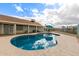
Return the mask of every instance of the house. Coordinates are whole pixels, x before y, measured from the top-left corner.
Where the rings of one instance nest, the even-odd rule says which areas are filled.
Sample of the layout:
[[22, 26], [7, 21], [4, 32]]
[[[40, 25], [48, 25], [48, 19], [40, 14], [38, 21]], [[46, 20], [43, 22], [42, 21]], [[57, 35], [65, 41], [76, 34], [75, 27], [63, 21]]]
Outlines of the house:
[[23, 33], [21, 34], [28, 33], [32, 33], [36, 32], [34, 33], [38, 32], [42, 32], [44, 30], [42, 25], [36, 22], [34, 22], [24, 19], [22, 19], [10, 16], [2, 15], [0, 15], [0, 35], [3, 34], [19, 34]]

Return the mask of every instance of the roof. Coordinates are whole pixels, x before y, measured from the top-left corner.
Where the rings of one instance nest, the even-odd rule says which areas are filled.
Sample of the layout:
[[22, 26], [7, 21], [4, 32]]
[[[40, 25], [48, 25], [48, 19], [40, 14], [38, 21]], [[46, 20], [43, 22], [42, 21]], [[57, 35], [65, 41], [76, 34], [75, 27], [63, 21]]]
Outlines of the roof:
[[5, 23], [16, 24], [29, 25], [36, 26], [40, 26], [42, 25], [36, 22], [32, 22], [26, 19], [22, 19], [10, 16], [2, 15], [0, 15], [0, 23]]

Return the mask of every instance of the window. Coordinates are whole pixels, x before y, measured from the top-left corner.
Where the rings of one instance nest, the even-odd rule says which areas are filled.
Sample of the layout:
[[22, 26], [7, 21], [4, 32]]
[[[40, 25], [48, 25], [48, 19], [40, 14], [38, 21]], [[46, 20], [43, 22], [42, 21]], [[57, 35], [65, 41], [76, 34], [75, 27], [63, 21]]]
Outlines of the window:
[[16, 30], [23, 30], [23, 25], [17, 25], [16, 28]]

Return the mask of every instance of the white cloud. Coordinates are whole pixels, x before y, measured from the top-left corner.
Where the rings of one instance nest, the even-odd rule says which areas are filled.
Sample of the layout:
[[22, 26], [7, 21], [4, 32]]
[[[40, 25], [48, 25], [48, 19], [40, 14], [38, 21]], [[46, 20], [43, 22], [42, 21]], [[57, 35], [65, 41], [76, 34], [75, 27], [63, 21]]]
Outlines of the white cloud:
[[[32, 18], [36, 19], [36, 21], [44, 25], [45, 24], [51, 23], [56, 25], [69, 24], [79, 24], [78, 20], [79, 22], [79, 5], [78, 0], [74, 1], [76, 0], [56, 0], [58, 1], [54, 0], [49, 0], [51, 1], [47, 0], [46, 1], [45, 4], [47, 5], [45, 6], [52, 5], [55, 3], [60, 3], [58, 4], [63, 5], [58, 9], [51, 9], [53, 8], [50, 9], [46, 8], [42, 11], [41, 12], [37, 9], [32, 9], [32, 12], [35, 17]], [[20, 10], [18, 11], [22, 11], [24, 10], [21, 8], [16, 8]], [[22, 10], [21, 10], [21, 9], [22, 9]]]
[[75, 4], [73, 4], [73, 5], [65, 7], [59, 14], [60, 17], [63, 21], [64, 22], [59, 24], [79, 24], [78, 20], [79, 22], [79, 5]]
[[45, 0], [44, 2], [49, 5], [51, 5], [55, 3], [65, 4], [66, 5], [70, 5], [74, 4], [74, 3], [79, 4], [78, 1], [79, 3], [79, 0], [52, 0], [48, 1], [50, 0]]
[[32, 12], [37, 13], [39, 12], [38, 9], [33, 9]]
[[23, 12], [24, 11], [21, 6], [19, 6], [15, 4], [16, 5], [14, 5], [17, 11], [19, 12]]
[[[52, 10], [52, 9], [50, 10], [50, 9], [46, 9], [46, 11], [44, 11], [48, 17], [48, 19], [52, 20], [50, 22], [53, 22], [53, 24], [55, 24], [55, 25], [63, 25], [63, 24], [67, 24], [68, 25], [68, 24], [79, 24], [79, 3], [78, 0], [75, 1], [75, 0], [66, 0], [66, 1], [65, 0], [60, 0], [58, 2], [61, 5], [62, 4], [62, 6], [58, 9], [57, 10]], [[57, 3], [57, 1], [55, 1], [53, 0], [52, 2], [46, 3], [47, 7], [48, 5], [53, 5], [54, 3]], [[54, 2], [52, 3], [52, 2]], [[48, 12], [47, 11], [48, 11]]]
[[58, 20], [57, 11], [55, 11], [52, 9], [46, 9], [43, 11], [46, 18], [48, 22], [54, 24], [61, 21], [59, 18]]
[[[78, 0], [49, 0], [51, 1], [47, 0], [44, 1], [42, 0], [39, 1], [43, 1], [43, 2], [46, 6], [53, 5], [56, 3], [59, 3], [57, 4], [61, 5], [59, 9], [51, 9], [53, 8], [48, 9], [47, 7], [42, 11], [41, 12], [37, 9], [32, 9], [32, 14], [33, 12], [34, 17], [31, 17], [37, 20], [36, 21], [44, 25], [45, 24], [51, 23], [56, 25], [69, 24], [76, 24], [77, 23], [78, 25], [79, 21], [78, 23], [79, 19], [79, 4]], [[15, 5], [15, 7], [17, 10], [18, 11], [24, 12], [22, 11], [24, 11], [21, 6]]]
[[38, 9], [32, 9], [32, 12], [34, 16], [33, 18], [37, 21], [35, 22], [38, 22], [43, 25], [44, 25], [49, 22], [46, 21], [46, 19], [45, 15], [42, 11], [41, 13]]
[[[35, 17], [33, 17], [37, 20], [36, 21], [44, 25], [47, 24], [51, 23], [49, 24], [55, 24], [63, 21], [59, 18], [58, 13], [59, 12], [61, 12], [59, 10], [50, 8], [49, 10], [49, 8], [45, 8], [44, 10], [40, 12], [38, 9], [32, 9], [32, 12]], [[45, 5], [46, 5], [46, 4], [45, 3]], [[62, 7], [62, 9], [63, 9], [63, 8]]]
[[33, 16], [34, 15], [37, 19], [37, 17], [41, 16], [41, 15], [38, 9], [32, 9]]
[[[36, 19], [37, 22], [41, 23], [42, 25], [45, 25], [45, 24], [54, 24], [58, 22], [61, 22], [61, 20], [58, 18], [58, 16], [57, 16], [57, 12], [54, 10], [53, 9], [48, 9], [48, 8], [44, 9], [43, 11], [41, 11], [41, 13], [39, 11], [38, 9], [34, 9], [32, 10], [33, 14], [35, 17], [34, 17]], [[42, 14], [41, 14], [42, 13]]]

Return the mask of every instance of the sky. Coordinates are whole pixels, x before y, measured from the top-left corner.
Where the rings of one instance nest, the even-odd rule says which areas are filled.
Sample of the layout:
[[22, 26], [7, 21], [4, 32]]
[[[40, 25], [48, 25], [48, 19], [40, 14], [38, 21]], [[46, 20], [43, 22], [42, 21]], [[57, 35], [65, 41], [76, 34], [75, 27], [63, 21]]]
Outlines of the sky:
[[51, 1], [47, 0], [46, 2], [40, 3], [0, 3], [0, 14], [12, 16], [20, 18], [31, 19], [35, 19], [36, 22], [38, 22], [43, 25], [48, 24], [59, 26], [60, 25], [64, 25], [75, 24], [79, 24], [79, 5], [78, 0], [63, 0], [65, 1], [61, 0], [49, 0]]

